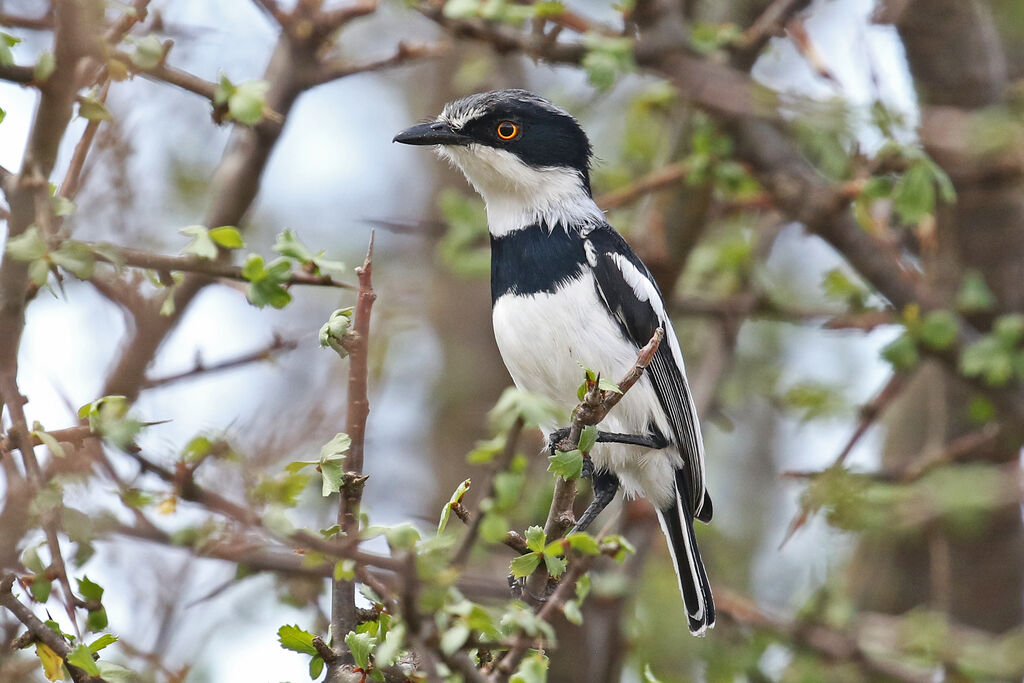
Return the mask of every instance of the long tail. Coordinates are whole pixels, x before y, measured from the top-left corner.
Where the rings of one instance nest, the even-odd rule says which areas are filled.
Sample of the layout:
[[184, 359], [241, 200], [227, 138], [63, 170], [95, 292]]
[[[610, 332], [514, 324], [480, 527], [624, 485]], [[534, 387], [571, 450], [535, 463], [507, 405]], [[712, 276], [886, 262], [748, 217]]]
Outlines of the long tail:
[[687, 615], [689, 630], [693, 635], [700, 636], [715, 625], [715, 609], [711, 589], [697, 545], [693, 527], [693, 518], [690, 512], [692, 508], [689, 504], [687, 486], [676, 486], [676, 503], [659, 511], [658, 516], [672, 556]]

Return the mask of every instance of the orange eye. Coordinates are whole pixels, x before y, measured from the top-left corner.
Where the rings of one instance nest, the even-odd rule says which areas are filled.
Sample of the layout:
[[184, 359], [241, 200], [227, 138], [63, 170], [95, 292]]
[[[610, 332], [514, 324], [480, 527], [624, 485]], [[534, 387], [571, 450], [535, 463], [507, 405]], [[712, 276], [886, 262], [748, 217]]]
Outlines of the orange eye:
[[509, 121], [501, 121], [498, 125], [496, 130], [498, 137], [504, 140], [510, 140], [518, 136], [520, 130], [518, 125]]

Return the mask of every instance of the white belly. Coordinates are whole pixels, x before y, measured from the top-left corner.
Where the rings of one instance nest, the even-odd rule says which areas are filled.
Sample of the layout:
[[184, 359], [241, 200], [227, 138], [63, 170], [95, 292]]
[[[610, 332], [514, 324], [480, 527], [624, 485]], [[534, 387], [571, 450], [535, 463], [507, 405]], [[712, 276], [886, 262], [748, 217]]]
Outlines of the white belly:
[[[586, 271], [581, 278], [563, 287], [557, 294], [505, 295], [498, 299], [493, 308], [493, 322], [496, 342], [503, 359], [517, 387], [547, 397], [569, 411], [577, 404], [577, 390], [585, 376], [582, 365], [616, 382], [635, 364], [638, 347], [624, 337], [616, 321], [608, 314], [594, 315], [595, 311], [605, 311], [604, 304], [599, 300], [592, 275]], [[683, 463], [674, 446], [659, 451], [620, 444], [598, 444], [591, 454], [597, 468], [605, 467], [615, 472], [628, 495], [645, 495], [660, 508], [668, 506], [674, 498], [674, 469]], [[604, 431], [646, 435], [652, 422], [670, 439], [672, 433], [648, 377], [643, 377], [611, 412], [599, 427]], [[541, 425], [546, 433], [561, 425]]]

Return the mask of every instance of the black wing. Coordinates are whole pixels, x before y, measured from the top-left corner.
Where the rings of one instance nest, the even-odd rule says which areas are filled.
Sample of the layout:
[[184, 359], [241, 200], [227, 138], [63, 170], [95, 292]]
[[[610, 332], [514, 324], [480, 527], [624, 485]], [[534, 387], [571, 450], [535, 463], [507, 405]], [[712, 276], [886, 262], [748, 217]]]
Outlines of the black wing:
[[624, 334], [640, 348], [647, 344], [659, 326], [664, 327], [666, 335], [647, 370], [662, 408], [668, 417], [672, 432], [672, 439], [679, 448], [686, 468], [677, 472], [678, 484], [688, 489], [692, 515], [703, 521], [709, 521], [712, 513], [711, 501], [706, 492], [702, 442], [696, 410], [683, 370], [674, 355], [670, 336], [674, 334], [664, 309], [663, 298], [649, 271], [622, 237], [611, 226], [605, 225], [593, 229], [587, 236], [587, 255], [595, 277], [598, 292], [620, 325]]

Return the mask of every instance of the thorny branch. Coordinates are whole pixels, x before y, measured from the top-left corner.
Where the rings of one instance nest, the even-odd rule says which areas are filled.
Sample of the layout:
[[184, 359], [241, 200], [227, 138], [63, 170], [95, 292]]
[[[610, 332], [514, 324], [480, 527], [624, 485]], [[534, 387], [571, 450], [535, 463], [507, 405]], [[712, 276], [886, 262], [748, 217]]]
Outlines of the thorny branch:
[[[363, 473], [363, 461], [366, 423], [370, 408], [367, 390], [371, 310], [377, 296], [372, 285], [372, 275], [374, 236], [372, 232], [364, 264], [356, 269], [359, 282], [359, 289], [351, 332], [347, 339], [349, 362], [347, 425], [346, 431], [352, 441], [344, 462], [346, 470], [340, 493], [337, 521], [347, 539], [356, 539], [359, 534], [359, 509], [366, 477]], [[355, 581], [335, 580], [332, 584], [332, 629], [337, 642], [356, 626]]]
[[[46, 625], [27, 607], [16, 598], [12, 592], [16, 577], [14, 573], [3, 573], [0, 579], [0, 604], [14, 615], [28, 630], [31, 642], [43, 643], [64, 660], [71, 653], [71, 649], [63, 637]], [[104, 679], [92, 676], [81, 669], [64, 661], [75, 683], [103, 683]]]

